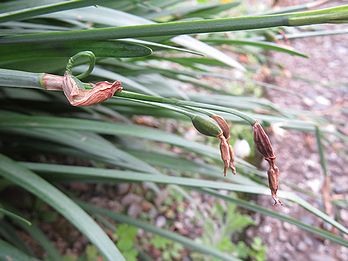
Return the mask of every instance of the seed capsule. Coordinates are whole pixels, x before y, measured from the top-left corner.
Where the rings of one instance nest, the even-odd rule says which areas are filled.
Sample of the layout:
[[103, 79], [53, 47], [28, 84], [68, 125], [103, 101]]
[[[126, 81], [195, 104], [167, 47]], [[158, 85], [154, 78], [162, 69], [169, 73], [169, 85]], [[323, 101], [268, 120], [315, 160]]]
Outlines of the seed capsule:
[[254, 141], [257, 148], [259, 152], [263, 155], [266, 160], [269, 159], [275, 158], [274, 151], [268, 136], [265, 132], [262, 126], [257, 122], [253, 125], [254, 139]]
[[259, 152], [263, 155], [265, 159], [268, 163], [269, 164], [269, 168], [267, 172], [268, 175], [269, 187], [270, 188], [272, 197], [274, 201], [274, 205], [278, 204], [282, 205], [282, 202], [278, 199], [277, 194], [277, 192], [279, 184], [279, 177], [280, 173], [278, 168], [275, 163], [276, 155], [275, 157], [274, 151], [268, 136], [262, 127], [257, 121], [253, 126], [254, 136], [254, 141], [257, 148]]
[[[218, 121], [215, 121], [208, 117], [196, 115], [192, 118], [192, 122], [195, 128], [201, 133], [208, 136], [212, 136], [218, 138], [220, 142], [220, 150], [221, 158], [224, 163], [224, 176], [226, 176], [229, 166], [235, 174], [235, 168], [233, 162], [234, 157], [233, 154], [231, 155], [232, 150], [226, 138], [227, 132], [229, 136], [229, 127], [223, 118], [219, 116], [222, 120]], [[232, 163], [231, 161], [232, 158]]]
[[212, 120], [208, 117], [199, 115], [196, 115], [191, 118], [192, 122], [195, 128], [201, 133], [208, 136], [217, 137], [221, 134], [223, 133], [223, 132], [219, 126]]

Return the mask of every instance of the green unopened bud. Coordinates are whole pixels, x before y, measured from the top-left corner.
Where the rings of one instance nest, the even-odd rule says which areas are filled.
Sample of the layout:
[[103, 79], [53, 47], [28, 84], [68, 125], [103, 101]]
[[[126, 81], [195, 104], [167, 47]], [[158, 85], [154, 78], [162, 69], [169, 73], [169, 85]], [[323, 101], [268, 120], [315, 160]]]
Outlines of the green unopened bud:
[[191, 119], [194, 126], [199, 132], [203, 134], [208, 136], [217, 137], [223, 133], [221, 128], [219, 127], [217, 123], [207, 116], [196, 115], [191, 118]]

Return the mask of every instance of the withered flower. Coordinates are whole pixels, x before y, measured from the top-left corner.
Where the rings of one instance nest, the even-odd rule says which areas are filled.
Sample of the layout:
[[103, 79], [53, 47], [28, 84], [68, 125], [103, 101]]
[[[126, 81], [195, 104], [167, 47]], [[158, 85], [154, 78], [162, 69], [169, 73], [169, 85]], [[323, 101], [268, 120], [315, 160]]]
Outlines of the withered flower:
[[84, 89], [84, 84], [79, 80], [73, 76], [69, 73], [65, 73], [63, 80], [62, 88], [64, 93], [71, 105], [76, 106], [87, 106], [102, 102], [112, 97], [116, 91], [122, 91], [121, 82], [117, 81], [110, 83], [106, 81], [93, 84], [91, 83], [87, 84], [93, 88], [91, 89]]
[[268, 136], [265, 132], [262, 126], [256, 121], [253, 126], [254, 137], [254, 141], [257, 149], [262, 154], [269, 165], [269, 168], [267, 172], [268, 176], [269, 186], [271, 191], [272, 197], [274, 201], [274, 205], [278, 204], [282, 205], [282, 202], [278, 199], [277, 194], [278, 187], [279, 181], [279, 174], [280, 176], [279, 169], [275, 163], [276, 157], [272, 146]]
[[[229, 166], [234, 174], [236, 174], [236, 169], [234, 163], [234, 153], [232, 147], [229, 142], [230, 136], [230, 127], [224, 118], [218, 115], [215, 115], [211, 116], [211, 118], [216, 121], [223, 132], [223, 134], [227, 142], [227, 146], [229, 150], [229, 154], [230, 158], [229, 162]], [[221, 148], [221, 145], [220, 146]]]
[[228, 168], [231, 167], [231, 162], [230, 147], [224, 133], [223, 126], [222, 128], [211, 119], [210, 118], [205, 116], [195, 115], [196, 116], [192, 117], [192, 122], [195, 128], [201, 133], [208, 136], [212, 136], [218, 138], [220, 141], [220, 149], [221, 159], [223, 160], [224, 164], [224, 176], [226, 176]]
[[122, 91], [121, 82], [117, 81], [110, 83], [106, 81], [95, 83], [86, 83], [88, 84], [82, 82], [74, 76], [67, 72], [66, 72], [64, 76], [60, 76], [49, 74], [45, 74], [42, 78], [42, 86], [47, 90], [58, 90], [63, 91], [70, 104], [74, 106], [87, 106], [99, 103], [104, 101], [112, 97], [116, 91]]

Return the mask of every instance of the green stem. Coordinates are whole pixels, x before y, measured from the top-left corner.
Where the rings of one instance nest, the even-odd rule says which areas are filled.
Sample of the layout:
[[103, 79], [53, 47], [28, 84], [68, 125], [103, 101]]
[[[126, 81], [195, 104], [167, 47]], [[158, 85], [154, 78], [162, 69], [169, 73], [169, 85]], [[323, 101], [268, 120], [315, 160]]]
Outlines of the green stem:
[[[180, 100], [173, 98], [168, 98], [151, 96], [142, 94], [125, 91], [121, 91], [123, 92], [119, 92], [115, 93], [115, 96], [120, 97], [138, 100], [142, 100], [168, 104], [187, 107], [191, 109], [195, 108], [195, 109], [199, 108], [204, 109], [221, 111], [235, 115], [245, 120], [251, 125], [253, 125], [256, 121], [256, 120], [244, 113], [240, 112], [240, 111], [229, 108], [222, 108], [219, 106], [214, 105], [210, 104], [206, 104], [197, 102]], [[200, 111], [207, 115], [207, 111]]]
[[[209, 110], [220, 111], [232, 114], [237, 116], [243, 119], [252, 125], [257, 121], [246, 114], [234, 109], [230, 108], [223, 108], [219, 106], [191, 101], [177, 100], [179, 99], [153, 96], [137, 93], [126, 91], [116, 92], [114, 96], [123, 98], [135, 101], [143, 101], [143, 103], [147, 102], [147, 104], [172, 110], [185, 115], [191, 118], [196, 115], [188, 110], [193, 110], [198, 111], [204, 114], [211, 116]], [[0, 86], [32, 88], [42, 89], [42, 77], [46, 74], [40, 73], [31, 73], [19, 71], [0, 69]], [[164, 104], [175, 105], [170, 107]]]
[[320, 158], [320, 162], [324, 175], [327, 176], [329, 175], [327, 168], [326, 160], [325, 157], [324, 150], [321, 139], [321, 132], [318, 126], [315, 126], [315, 132], [317, 144]]
[[[189, 117], [192, 119], [196, 114], [193, 113], [187, 110], [180, 108], [179, 108], [176, 106], [169, 106], [169, 105], [158, 102], [155, 102], [147, 100], [136, 99], [124, 97], [122, 97], [122, 99], [134, 101], [140, 103], [154, 106], [171, 110]], [[115, 94], [116, 96], [116, 93]]]
[[45, 73], [33, 73], [21, 71], [2, 69], [0, 69], [0, 86], [7, 87], [31, 88], [40, 89], [41, 89], [41, 80], [44, 74]]
[[281, 26], [293, 26], [340, 22], [348, 20], [348, 4], [336, 7], [313, 11], [261, 16], [251, 16], [232, 18], [211, 19], [190, 21], [172, 22], [167, 23], [117, 27], [70, 31], [41, 33], [12, 36], [5, 36], [0, 39], [1, 44], [24, 42], [47, 42], [89, 40], [98, 40], [113, 39], [147, 37], [162, 36], [170, 36], [188, 34], [216, 32], [257, 29]]
[[90, 74], [93, 70], [96, 62], [96, 58], [93, 52], [89, 51], [82, 51], [78, 53], [71, 57], [70, 58], [66, 66], [66, 71], [71, 74], [73, 73], [71, 71], [77, 59], [84, 56], [88, 58], [89, 60], [89, 65], [88, 69], [84, 72], [76, 76], [75, 77], [79, 79], [82, 79], [90, 75]]

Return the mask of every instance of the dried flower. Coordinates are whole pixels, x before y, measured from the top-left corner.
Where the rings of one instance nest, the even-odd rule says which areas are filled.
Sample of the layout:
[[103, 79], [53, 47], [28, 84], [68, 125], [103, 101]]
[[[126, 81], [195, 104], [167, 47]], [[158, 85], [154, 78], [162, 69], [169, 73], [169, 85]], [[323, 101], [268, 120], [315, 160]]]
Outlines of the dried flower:
[[64, 76], [60, 76], [49, 74], [43, 75], [41, 85], [47, 90], [63, 90], [64, 94], [72, 106], [87, 106], [99, 103], [104, 101], [112, 97], [116, 91], [122, 91], [121, 82], [117, 81], [110, 83], [106, 81], [95, 83], [97, 84], [89, 83], [87, 84], [82, 82], [74, 76], [67, 72], [66, 72]]
[[[230, 127], [224, 118], [218, 115], [214, 115], [210, 117], [216, 121], [223, 132], [223, 136], [224, 136], [227, 142], [227, 144], [226, 146], [228, 147], [230, 159], [229, 160], [229, 166], [234, 174], [236, 174], [236, 169], [234, 163], [234, 153], [232, 148], [229, 142], [230, 136]], [[221, 142], [220, 144], [220, 152], [221, 150]]]
[[278, 187], [279, 181], [279, 174], [280, 176], [279, 169], [275, 163], [276, 155], [275, 157], [274, 151], [268, 136], [265, 132], [262, 126], [256, 121], [253, 126], [254, 136], [254, 141], [257, 148], [259, 152], [263, 155], [265, 159], [268, 163], [269, 164], [269, 168], [267, 172], [268, 176], [269, 185], [274, 203], [275, 205], [278, 204], [282, 205], [282, 202], [278, 199], [277, 194]]
[[121, 82], [117, 81], [110, 83], [106, 81], [94, 84], [90, 83], [89, 85], [94, 88], [90, 89], [84, 89], [84, 84], [75, 77], [69, 73], [65, 73], [63, 80], [63, 84], [62, 86], [64, 93], [71, 105], [76, 106], [87, 106], [102, 102], [112, 97], [116, 91], [122, 91]]

